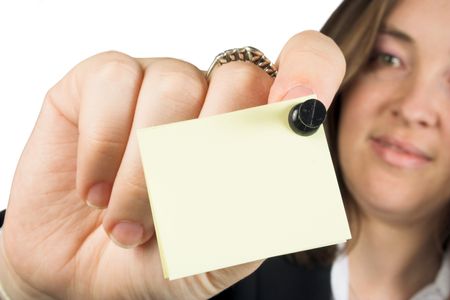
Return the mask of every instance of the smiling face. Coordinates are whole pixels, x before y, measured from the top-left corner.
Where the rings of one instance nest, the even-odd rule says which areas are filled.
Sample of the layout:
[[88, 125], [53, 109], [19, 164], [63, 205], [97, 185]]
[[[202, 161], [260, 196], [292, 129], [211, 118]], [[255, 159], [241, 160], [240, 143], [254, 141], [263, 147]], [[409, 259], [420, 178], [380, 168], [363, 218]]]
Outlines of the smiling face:
[[385, 21], [384, 26], [377, 39], [373, 56], [368, 66], [348, 92], [344, 94], [338, 136], [339, 158], [345, 183], [353, 197], [365, 214], [382, 218], [397, 222], [408, 222], [434, 218], [448, 206], [450, 199], [450, 2], [446, 0], [425, 1], [419, 0], [404, 0], [399, 3]]

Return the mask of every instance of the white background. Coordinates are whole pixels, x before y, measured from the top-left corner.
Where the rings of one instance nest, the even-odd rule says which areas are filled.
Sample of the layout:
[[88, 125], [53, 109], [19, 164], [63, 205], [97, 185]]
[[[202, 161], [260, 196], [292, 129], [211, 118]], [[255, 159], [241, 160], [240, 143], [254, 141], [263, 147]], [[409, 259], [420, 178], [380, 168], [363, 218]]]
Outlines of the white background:
[[108, 50], [116, 50], [138, 57], [170, 56], [189, 61], [206, 70], [216, 54], [226, 49], [251, 45], [263, 50], [267, 57], [275, 60], [286, 41], [297, 32], [309, 29], [318, 30], [341, 1], [337, 0], [295, 1], [282, 0], [274, 1], [202, 1], [198, 0], [118, 1], [5, 0], [0, 2], [0, 210], [7, 206], [10, 188], [17, 163], [40, 109], [46, 91], [80, 61], [96, 53]]

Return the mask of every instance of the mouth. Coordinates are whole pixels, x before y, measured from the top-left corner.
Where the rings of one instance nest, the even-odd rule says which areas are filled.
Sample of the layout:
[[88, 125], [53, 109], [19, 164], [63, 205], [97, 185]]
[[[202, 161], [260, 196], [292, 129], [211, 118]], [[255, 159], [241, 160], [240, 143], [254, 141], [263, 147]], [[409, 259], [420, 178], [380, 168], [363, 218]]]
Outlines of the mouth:
[[411, 143], [390, 137], [386, 136], [381, 136], [377, 137], [373, 137], [370, 139], [372, 147], [377, 156], [389, 165], [400, 168], [417, 168], [422, 167], [432, 161], [432, 157], [424, 151], [419, 148]]

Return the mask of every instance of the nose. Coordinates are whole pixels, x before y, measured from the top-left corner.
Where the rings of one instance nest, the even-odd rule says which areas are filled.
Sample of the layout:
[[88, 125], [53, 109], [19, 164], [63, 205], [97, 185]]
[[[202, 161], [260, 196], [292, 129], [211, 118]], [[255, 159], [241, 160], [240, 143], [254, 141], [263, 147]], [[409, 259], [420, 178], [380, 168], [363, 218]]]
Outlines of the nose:
[[430, 80], [427, 82], [423, 80], [415, 80], [414, 82], [408, 81], [404, 83], [405, 87], [398, 98], [393, 104], [391, 108], [391, 114], [401, 122], [408, 126], [425, 128], [437, 126], [439, 118], [438, 109], [436, 103], [436, 97], [438, 97], [434, 82]]

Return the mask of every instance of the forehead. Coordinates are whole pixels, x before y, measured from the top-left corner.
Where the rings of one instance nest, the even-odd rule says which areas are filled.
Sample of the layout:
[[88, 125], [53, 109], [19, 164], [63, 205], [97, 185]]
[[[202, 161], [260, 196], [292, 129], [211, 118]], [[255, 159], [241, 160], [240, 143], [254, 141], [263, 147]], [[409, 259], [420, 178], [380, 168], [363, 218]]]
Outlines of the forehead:
[[423, 44], [431, 46], [435, 48], [446, 49], [450, 56], [450, 0], [400, 0], [391, 13], [385, 21], [386, 26], [394, 28], [407, 34], [418, 44]]

